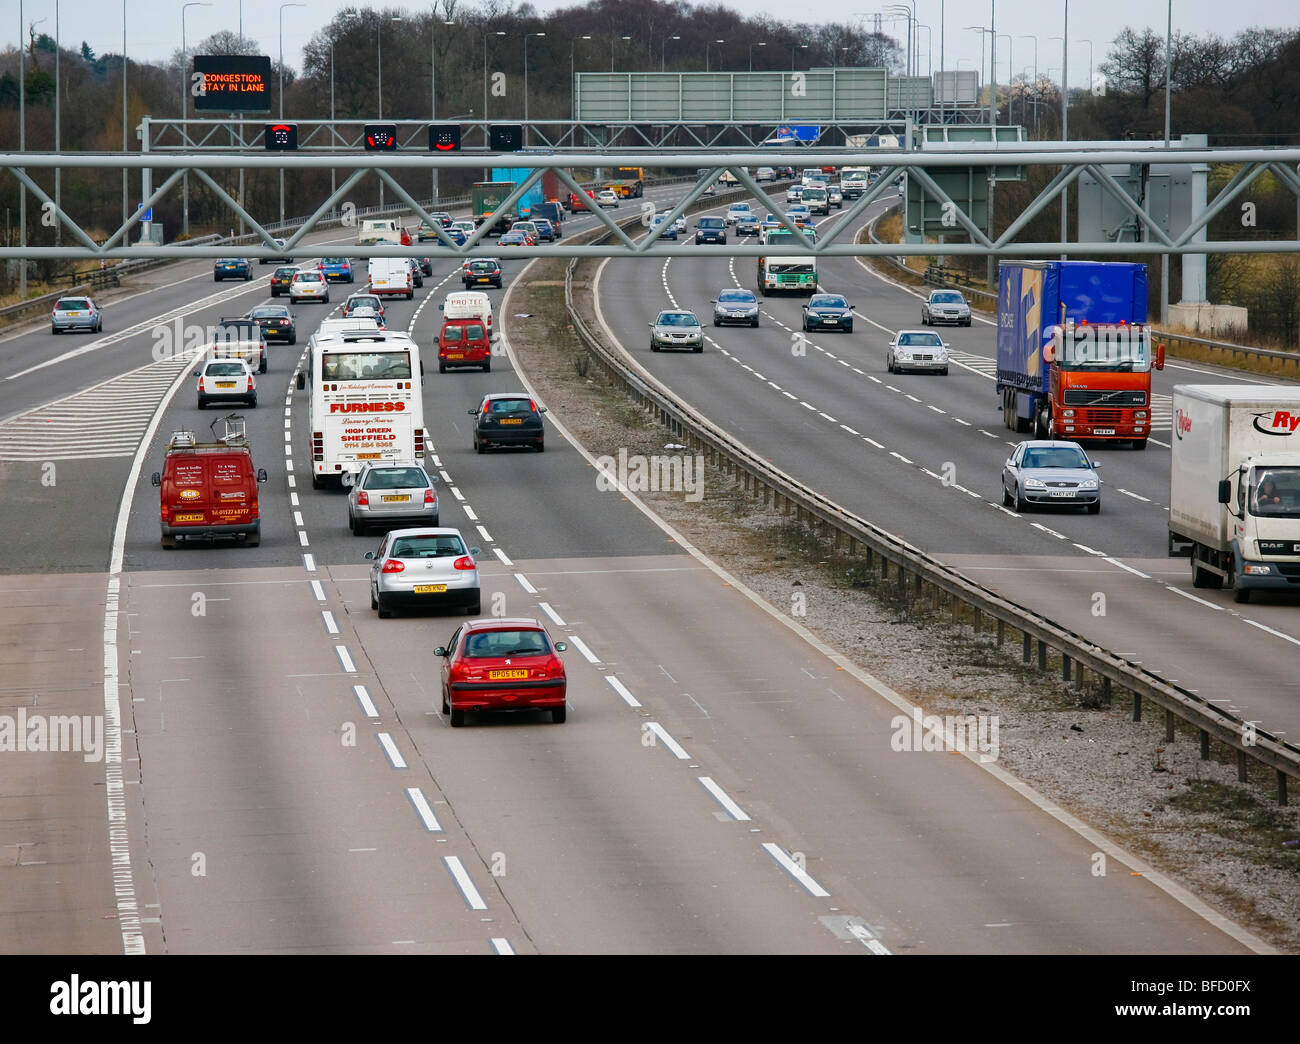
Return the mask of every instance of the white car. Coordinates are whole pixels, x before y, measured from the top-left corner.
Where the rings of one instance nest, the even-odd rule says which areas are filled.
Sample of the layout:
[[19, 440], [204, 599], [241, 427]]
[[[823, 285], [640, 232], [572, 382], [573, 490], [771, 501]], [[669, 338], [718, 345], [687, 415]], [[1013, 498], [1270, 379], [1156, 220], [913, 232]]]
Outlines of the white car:
[[477, 227], [471, 219], [466, 221], [459, 221], [453, 222], [452, 227], [458, 229], [464, 233], [467, 238], [473, 235]]
[[330, 299], [328, 282], [323, 274], [318, 270], [303, 270], [295, 274], [290, 285], [289, 292], [291, 305], [303, 300], [311, 300], [328, 303]]
[[756, 169], [755, 178], [756, 182], [777, 181], [775, 169], [768, 166], [763, 166]]
[[887, 368], [890, 373], [901, 373], [907, 370], [930, 370], [947, 376], [949, 365], [948, 344], [936, 333], [919, 330], [899, 330], [889, 343], [887, 351]]
[[197, 391], [197, 408], [203, 409], [213, 402], [239, 401], [246, 402], [250, 408], [257, 407], [257, 394], [255, 377], [247, 362], [240, 358], [210, 359], [194, 372], [198, 378]]
[[752, 217], [752, 212], [748, 203], [742, 202], [731, 205], [728, 209], [725, 216], [725, 220], [728, 225], [735, 224], [741, 217]]
[[786, 191], [786, 203], [794, 203], [802, 201], [803, 185], [797, 185], [791, 184]]
[[611, 190], [607, 189], [599, 192], [596, 197], [597, 205], [602, 208], [618, 208], [620, 204], [617, 194]]

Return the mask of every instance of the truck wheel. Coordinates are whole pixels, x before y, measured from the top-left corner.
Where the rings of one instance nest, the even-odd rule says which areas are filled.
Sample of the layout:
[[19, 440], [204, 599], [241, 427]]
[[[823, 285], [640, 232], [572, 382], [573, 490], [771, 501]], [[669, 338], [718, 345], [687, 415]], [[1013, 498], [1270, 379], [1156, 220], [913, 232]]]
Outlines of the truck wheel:
[[260, 531], [253, 531], [248, 534], [245, 546], [250, 547], [256, 547], [260, 545]]
[[1234, 601], [1238, 603], [1247, 603], [1250, 601], [1251, 589], [1245, 589], [1237, 586], [1234, 590]]
[[1050, 432], [1050, 418], [1047, 410], [1042, 410], [1036, 416], [1034, 424], [1034, 435], [1036, 439], [1047, 439], [1051, 437]]
[[1147, 443], [1147, 438], [1133, 440], [1132, 446], [1134, 450], [1142, 451], [1146, 449]]

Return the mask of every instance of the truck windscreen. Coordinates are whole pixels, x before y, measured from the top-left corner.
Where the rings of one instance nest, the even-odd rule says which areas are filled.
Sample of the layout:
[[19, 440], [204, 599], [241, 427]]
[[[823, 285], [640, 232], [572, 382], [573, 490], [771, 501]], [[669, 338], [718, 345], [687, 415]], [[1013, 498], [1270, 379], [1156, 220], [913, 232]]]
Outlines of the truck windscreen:
[[1044, 348], [1044, 357], [1049, 362], [1055, 360], [1062, 369], [1071, 370], [1126, 372], [1148, 372], [1152, 365], [1151, 337], [1149, 329], [1124, 326], [1068, 326], [1052, 328], [1053, 337]]
[[1270, 467], [1256, 470], [1250, 501], [1250, 511], [1255, 516], [1293, 518], [1300, 517], [1300, 467]]

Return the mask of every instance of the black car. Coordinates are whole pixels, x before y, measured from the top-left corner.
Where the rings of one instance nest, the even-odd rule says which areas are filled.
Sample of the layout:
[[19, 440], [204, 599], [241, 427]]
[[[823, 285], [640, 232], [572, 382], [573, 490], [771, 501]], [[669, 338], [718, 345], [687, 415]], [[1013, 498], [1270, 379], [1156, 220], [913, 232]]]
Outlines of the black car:
[[255, 320], [262, 329], [266, 342], [279, 341], [292, 345], [296, 343], [296, 330], [294, 313], [286, 306], [277, 304], [269, 304], [256, 307], [247, 313], [247, 318]]
[[487, 285], [502, 288], [502, 274], [500, 265], [495, 259], [475, 259], [465, 262], [462, 272], [462, 281], [466, 289], [476, 286]]
[[834, 294], [814, 294], [803, 308], [803, 330], [808, 331], [820, 329], [839, 329], [851, 334], [853, 327], [853, 308], [843, 296]]
[[544, 428], [541, 414], [546, 412], [546, 407], [539, 407], [526, 393], [493, 393], [485, 396], [479, 406], [467, 412], [476, 418], [473, 436], [473, 449], [481, 454], [490, 446], [532, 446], [539, 452], [544, 452]]
[[707, 243], [726, 244], [726, 225], [724, 219], [720, 217], [701, 217], [697, 223], [694, 240], [696, 244]]
[[270, 289], [272, 298], [289, 293], [293, 277], [299, 270], [296, 265], [278, 267], [270, 278]]

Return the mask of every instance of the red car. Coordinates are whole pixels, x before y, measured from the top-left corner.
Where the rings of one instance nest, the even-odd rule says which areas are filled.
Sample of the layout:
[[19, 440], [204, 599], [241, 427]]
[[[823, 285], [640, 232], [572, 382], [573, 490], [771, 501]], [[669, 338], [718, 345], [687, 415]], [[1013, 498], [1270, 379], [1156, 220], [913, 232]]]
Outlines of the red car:
[[441, 676], [442, 710], [454, 728], [464, 725], [467, 711], [549, 710], [554, 723], [564, 723], [567, 715], [566, 695], [567, 681], [563, 662], [557, 654], [567, 649], [565, 642], [553, 642], [544, 626], [534, 618], [496, 618], [469, 621], [458, 627], [445, 647], [436, 647], [433, 655], [442, 657]]

